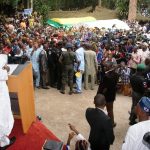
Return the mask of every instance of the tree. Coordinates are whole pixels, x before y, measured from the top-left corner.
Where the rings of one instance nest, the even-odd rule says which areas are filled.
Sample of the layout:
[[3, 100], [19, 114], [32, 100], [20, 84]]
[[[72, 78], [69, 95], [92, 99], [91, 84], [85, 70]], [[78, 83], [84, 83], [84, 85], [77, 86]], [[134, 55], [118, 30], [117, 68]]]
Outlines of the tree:
[[100, 8], [102, 4], [102, 0], [98, 0], [98, 4]]
[[130, 0], [129, 5], [129, 9], [128, 20], [130, 20], [131, 21], [136, 19], [137, 9], [137, 0]]
[[38, 12], [41, 16], [42, 14], [43, 19], [43, 23], [47, 21], [50, 8], [50, 0], [34, 0], [33, 3], [34, 1], [33, 6], [34, 11]]
[[127, 19], [128, 15], [129, 7], [129, 0], [117, 0], [116, 5], [117, 14], [120, 19]]
[[5, 4], [10, 5], [14, 8], [15, 8], [20, 0], [0, 0], [0, 5], [1, 5]]

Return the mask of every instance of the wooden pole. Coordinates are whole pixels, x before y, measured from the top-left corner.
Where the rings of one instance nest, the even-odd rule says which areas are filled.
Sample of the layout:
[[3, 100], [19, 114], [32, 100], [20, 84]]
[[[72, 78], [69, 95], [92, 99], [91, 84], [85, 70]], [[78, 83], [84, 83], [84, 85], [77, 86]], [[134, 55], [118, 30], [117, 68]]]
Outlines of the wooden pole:
[[130, 0], [129, 5], [129, 9], [128, 20], [131, 21], [136, 19], [137, 7], [137, 0]]

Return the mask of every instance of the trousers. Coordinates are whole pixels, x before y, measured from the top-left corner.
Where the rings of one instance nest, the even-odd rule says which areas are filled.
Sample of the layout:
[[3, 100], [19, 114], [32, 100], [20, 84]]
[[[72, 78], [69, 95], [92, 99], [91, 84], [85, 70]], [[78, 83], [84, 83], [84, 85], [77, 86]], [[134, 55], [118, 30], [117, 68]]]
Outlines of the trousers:
[[35, 71], [36, 75], [36, 82], [35, 83], [36, 87], [39, 87], [40, 85], [40, 70], [37, 70]]
[[110, 145], [98, 145], [96, 146], [95, 144], [91, 144], [91, 150], [109, 150], [110, 149]]
[[132, 94], [132, 100], [131, 113], [129, 119], [131, 122], [135, 122], [135, 121], [137, 117], [135, 110], [135, 108], [138, 102], [139, 102], [143, 95], [133, 91]]
[[0, 138], [0, 147], [2, 147], [6, 146], [10, 144], [10, 141], [8, 137], [7, 136], [3, 136], [1, 137]]
[[77, 92], [81, 93], [82, 91], [82, 82], [83, 72], [79, 72], [81, 73], [80, 77], [76, 77], [76, 87], [77, 85], [76, 92]]
[[88, 89], [88, 82], [89, 84], [88, 80], [89, 82], [89, 77], [91, 77], [91, 88], [93, 91], [94, 87], [95, 79], [95, 75], [93, 74], [89, 74], [85, 73], [84, 78], [84, 85], [85, 89]]
[[70, 91], [73, 91], [73, 83], [74, 69], [72, 65], [66, 65], [68, 66], [64, 66], [64, 68], [62, 70], [62, 90], [65, 91], [65, 87], [68, 82], [70, 89]]
[[114, 118], [113, 105], [114, 102], [108, 102], [106, 103], [106, 107], [108, 114], [108, 115], [111, 119], [112, 120], [112, 124], [114, 124]]

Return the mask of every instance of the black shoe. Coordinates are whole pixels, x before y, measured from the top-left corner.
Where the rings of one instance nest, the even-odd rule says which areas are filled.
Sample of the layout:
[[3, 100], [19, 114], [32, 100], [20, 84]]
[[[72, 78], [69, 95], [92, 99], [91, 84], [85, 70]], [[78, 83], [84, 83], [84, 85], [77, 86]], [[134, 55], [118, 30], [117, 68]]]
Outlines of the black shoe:
[[65, 94], [65, 91], [61, 90], [60, 93]]
[[72, 95], [73, 93], [73, 91], [71, 91], [70, 90], [69, 95]]
[[51, 89], [49, 87], [45, 86], [41, 88], [45, 89]]
[[36, 86], [37, 90], [38, 89], [42, 88], [40, 86]]
[[113, 128], [115, 128], [117, 124], [114, 122], [113, 124]]
[[131, 115], [131, 111], [128, 111], [128, 114]]
[[57, 90], [61, 90], [61, 87], [57, 87]]
[[52, 88], [57, 88], [57, 85], [51, 85]]
[[10, 144], [3, 147], [0, 147], [0, 150], [5, 150], [15, 143], [16, 139], [16, 137], [12, 137], [10, 140]]

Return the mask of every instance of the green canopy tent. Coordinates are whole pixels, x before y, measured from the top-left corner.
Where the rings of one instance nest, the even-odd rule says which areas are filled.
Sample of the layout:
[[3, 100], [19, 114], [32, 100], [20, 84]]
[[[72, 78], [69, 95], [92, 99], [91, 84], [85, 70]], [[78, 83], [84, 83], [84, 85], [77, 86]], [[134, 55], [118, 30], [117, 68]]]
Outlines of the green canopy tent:
[[97, 20], [93, 17], [82, 17], [80, 18], [56, 18], [50, 19], [47, 21], [47, 25], [48, 24], [56, 28], [71, 28], [73, 25], [85, 22], [89, 22]]
[[61, 28], [63, 26], [57, 22], [54, 21], [50, 19], [47, 21], [47, 24], [53, 27], [57, 28]]

